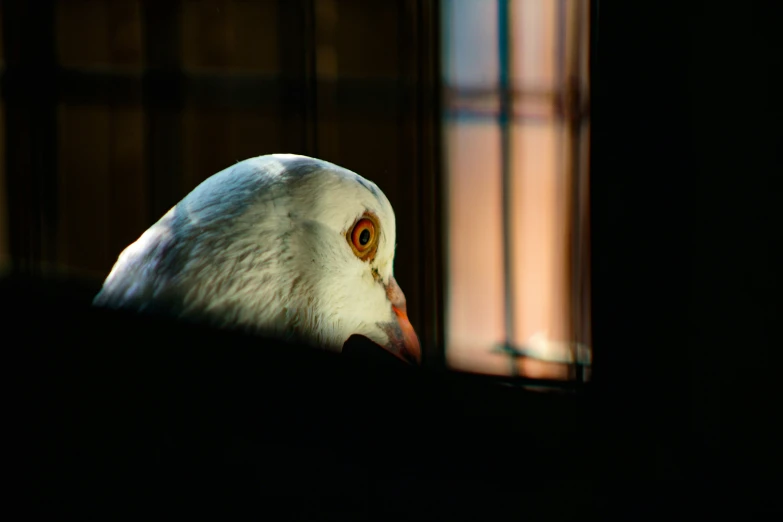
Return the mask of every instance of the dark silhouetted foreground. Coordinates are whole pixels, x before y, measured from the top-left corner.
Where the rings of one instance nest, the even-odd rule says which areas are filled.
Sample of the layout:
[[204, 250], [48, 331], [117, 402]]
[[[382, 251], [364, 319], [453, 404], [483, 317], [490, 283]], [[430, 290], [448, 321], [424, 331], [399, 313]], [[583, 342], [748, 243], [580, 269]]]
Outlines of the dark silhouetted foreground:
[[[577, 395], [543, 395], [522, 391], [483, 377], [431, 372], [402, 363], [370, 343], [351, 338], [342, 356], [194, 325], [91, 308], [92, 289], [61, 283], [8, 279], [2, 285], [6, 370], [11, 375], [13, 407], [19, 415], [9, 428], [19, 442], [14, 456], [16, 484], [31, 508], [88, 507], [111, 498], [115, 505], [139, 506], [150, 500], [202, 499], [292, 496], [301, 500], [325, 499], [358, 509], [406, 510], [412, 501], [444, 495], [468, 498], [488, 492], [502, 499], [520, 489], [532, 494], [553, 478], [585, 478], [591, 475], [586, 399]], [[581, 486], [561, 492], [571, 498], [589, 493]], [[556, 509], [582, 510], [570, 501]], [[299, 500], [290, 509], [305, 509]], [[546, 503], [538, 493], [540, 507]]]

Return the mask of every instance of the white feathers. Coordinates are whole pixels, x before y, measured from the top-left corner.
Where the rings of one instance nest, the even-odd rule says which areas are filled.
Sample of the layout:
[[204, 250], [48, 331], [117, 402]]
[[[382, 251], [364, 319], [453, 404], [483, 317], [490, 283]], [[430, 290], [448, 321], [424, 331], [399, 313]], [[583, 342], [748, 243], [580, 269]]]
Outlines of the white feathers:
[[[389, 201], [375, 184], [346, 169], [324, 161], [292, 154], [275, 154], [244, 160], [205, 180], [122, 253], [95, 300], [96, 305], [157, 311], [209, 321], [219, 326], [237, 326], [257, 331], [304, 338], [338, 350], [351, 334], [361, 334], [382, 345], [388, 343], [388, 336], [377, 324], [395, 320], [384, 286], [392, 276], [396, 233], [394, 213]], [[373, 261], [363, 261], [356, 257], [346, 239], [346, 232], [368, 210], [378, 217], [380, 224], [378, 249]], [[373, 277], [373, 270], [378, 271], [379, 281]]]

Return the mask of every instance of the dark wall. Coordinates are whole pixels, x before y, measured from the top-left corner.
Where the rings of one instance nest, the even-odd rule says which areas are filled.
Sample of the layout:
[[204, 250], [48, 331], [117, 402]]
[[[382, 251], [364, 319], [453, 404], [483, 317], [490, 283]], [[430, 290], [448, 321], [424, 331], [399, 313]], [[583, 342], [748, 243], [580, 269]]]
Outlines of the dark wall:
[[85, 2], [51, 1], [2, 3], [4, 67], [2, 85], [5, 114], [5, 170], [8, 198], [7, 216], [10, 254], [16, 269], [28, 273], [59, 273], [99, 284], [123, 249], [202, 180], [237, 161], [262, 154], [284, 152], [312, 155], [347, 167], [378, 183], [395, 208], [399, 233], [395, 273], [407, 296], [411, 319], [429, 353], [440, 337], [438, 190], [439, 183], [438, 12], [433, 0], [366, 1], [244, 0]]
[[[747, 2], [740, 5], [707, 2], [672, 5], [604, 1], [595, 9], [597, 39], [593, 53], [591, 176], [593, 332], [596, 350], [594, 382], [603, 389], [606, 453], [619, 469], [654, 469], [663, 477], [699, 476], [700, 487], [710, 491], [701, 505], [736, 504], [753, 510], [766, 503], [757, 487], [779, 472], [781, 460], [778, 403], [773, 390], [779, 381], [781, 268], [779, 220], [783, 144], [780, 76], [783, 40], [777, 26], [783, 18], [780, 2]], [[731, 499], [714, 493], [731, 483]]]

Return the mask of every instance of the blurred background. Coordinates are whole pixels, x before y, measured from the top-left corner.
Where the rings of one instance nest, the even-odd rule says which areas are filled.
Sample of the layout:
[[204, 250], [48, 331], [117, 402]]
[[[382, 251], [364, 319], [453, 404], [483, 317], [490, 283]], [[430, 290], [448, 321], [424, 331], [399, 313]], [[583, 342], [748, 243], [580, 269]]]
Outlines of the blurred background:
[[306, 154], [339, 164], [376, 182], [393, 203], [399, 233], [394, 272], [408, 299], [409, 316], [421, 339], [425, 365], [485, 374], [583, 380], [591, 360], [588, 182], [590, 1], [586, 0], [7, 0], [0, 3], [2, 97], [0, 104], [0, 266], [4, 272], [77, 280], [98, 290], [120, 252], [201, 181], [239, 160], [275, 152]]

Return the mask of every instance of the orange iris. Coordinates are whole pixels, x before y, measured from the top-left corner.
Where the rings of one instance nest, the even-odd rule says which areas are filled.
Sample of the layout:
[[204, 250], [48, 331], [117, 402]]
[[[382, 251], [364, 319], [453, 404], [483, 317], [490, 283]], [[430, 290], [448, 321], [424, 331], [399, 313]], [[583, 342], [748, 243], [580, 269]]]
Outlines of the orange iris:
[[367, 252], [373, 246], [375, 237], [375, 225], [369, 218], [363, 218], [356, 223], [351, 234], [351, 240], [355, 249], [360, 254]]

